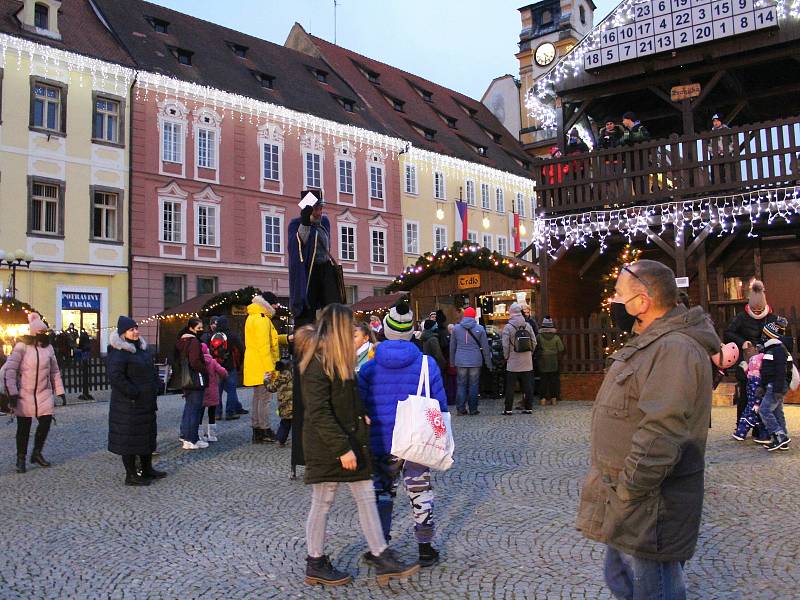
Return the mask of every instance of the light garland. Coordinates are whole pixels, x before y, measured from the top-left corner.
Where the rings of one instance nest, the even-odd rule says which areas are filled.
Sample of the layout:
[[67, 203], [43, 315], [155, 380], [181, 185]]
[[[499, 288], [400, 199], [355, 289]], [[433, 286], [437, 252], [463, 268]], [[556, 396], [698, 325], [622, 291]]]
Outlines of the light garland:
[[[538, 121], [542, 128], [553, 128], [557, 126], [556, 111], [548, 97], [554, 98], [556, 85], [571, 77], [577, 77], [584, 68], [584, 62], [587, 54], [600, 48], [601, 36], [609, 29], [630, 24], [634, 19], [634, 7], [642, 2], [642, 0], [623, 0], [597, 25], [547, 71], [537, 79], [533, 87], [526, 93], [525, 104], [530, 116]], [[788, 18], [800, 19], [800, 0], [755, 0], [754, 9], [773, 5], [777, 7], [778, 20], [782, 21]]]
[[723, 196], [613, 209], [550, 217], [540, 216], [534, 223], [533, 242], [539, 249], [545, 249], [551, 257], [555, 257], [559, 247], [577, 245], [584, 247], [593, 239], [599, 240], [601, 253], [607, 248], [606, 239], [612, 234], [622, 234], [631, 244], [638, 235], [648, 235], [652, 227], [661, 228], [653, 233], [662, 234], [669, 225], [676, 228], [675, 242], [679, 247], [687, 242], [683, 237], [684, 230], [693, 237], [707, 229], [718, 232], [718, 237], [732, 233], [738, 225], [737, 218], [749, 219], [748, 237], [757, 237], [755, 226], [759, 223], [770, 225], [776, 220], [787, 222], [800, 211], [800, 185]]

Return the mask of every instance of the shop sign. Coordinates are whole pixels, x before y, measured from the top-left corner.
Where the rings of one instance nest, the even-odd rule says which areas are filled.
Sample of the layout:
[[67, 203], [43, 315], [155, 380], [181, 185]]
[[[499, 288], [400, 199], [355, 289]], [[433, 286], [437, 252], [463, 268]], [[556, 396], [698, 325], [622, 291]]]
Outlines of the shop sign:
[[481, 285], [481, 278], [480, 274], [468, 274], [464, 275], [458, 275], [458, 289], [466, 289], [479, 288]]
[[231, 310], [231, 315], [236, 316], [247, 316], [247, 305], [232, 305]]
[[670, 89], [670, 98], [672, 102], [676, 102], [701, 96], [701, 83], [691, 83], [691, 84], [685, 85], [675, 86]]
[[62, 292], [62, 310], [94, 310], [99, 311], [101, 308], [101, 295], [92, 293]]

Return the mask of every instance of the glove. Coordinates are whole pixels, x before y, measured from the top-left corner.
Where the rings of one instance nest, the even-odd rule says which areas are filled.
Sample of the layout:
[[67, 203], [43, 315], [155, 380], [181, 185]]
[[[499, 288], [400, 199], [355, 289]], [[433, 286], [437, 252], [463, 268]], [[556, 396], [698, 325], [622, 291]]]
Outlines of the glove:
[[313, 211], [313, 206], [305, 206], [301, 211], [301, 225], [311, 226], [311, 215]]
[[758, 398], [763, 398], [764, 396], [766, 391], [764, 387], [760, 386], [758, 386], [755, 391], [755, 396]]

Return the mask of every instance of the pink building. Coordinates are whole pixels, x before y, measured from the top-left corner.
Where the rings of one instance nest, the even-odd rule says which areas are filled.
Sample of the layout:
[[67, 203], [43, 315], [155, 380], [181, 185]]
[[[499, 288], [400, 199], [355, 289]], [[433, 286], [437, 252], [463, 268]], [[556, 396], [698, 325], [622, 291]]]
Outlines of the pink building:
[[152, 315], [202, 293], [233, 290], [250, 284], [288, 298], [287, 229], [289, 221], [300, 214], [297, 205], [302, 189], [322, 188], [332, 229], [332, 252], [344, 267], [351, 302], [384, 288], [402, 268], [399, 167], [396, 152], [398, 148], [367, 108], [358, 104], [352, 91], [322, 60], [148, 3], [97, 0], [103, 15], [142, 70], [165, 75], [140, 75], [132, 100], [131, 230], [132, 312], [136, 319]]

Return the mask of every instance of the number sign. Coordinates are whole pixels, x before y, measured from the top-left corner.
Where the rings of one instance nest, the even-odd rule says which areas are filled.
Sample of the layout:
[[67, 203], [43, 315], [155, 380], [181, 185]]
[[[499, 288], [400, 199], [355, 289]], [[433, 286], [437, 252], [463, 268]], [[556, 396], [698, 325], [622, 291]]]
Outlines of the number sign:
[[747, 32], [778, 26], [777, 5], [768, 3], [762, 6], [756, 6], [756, 0], [644, 0], [633, 5], [633, 21], [625, 25], [609, 28], [602, 32], [596, 40], [600, 43], [584, 55], [584, 68], [588, 70], [641, 57], [704, 43]]

